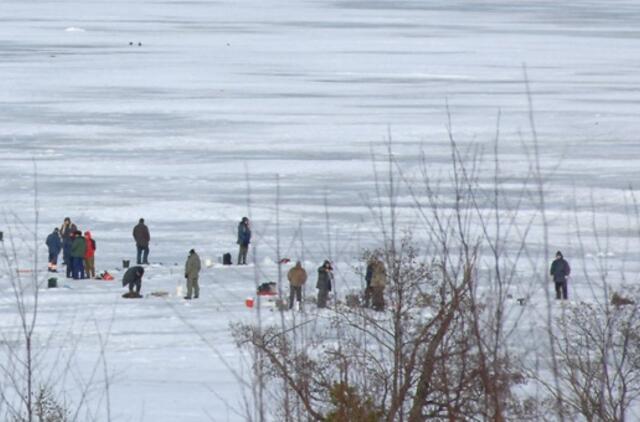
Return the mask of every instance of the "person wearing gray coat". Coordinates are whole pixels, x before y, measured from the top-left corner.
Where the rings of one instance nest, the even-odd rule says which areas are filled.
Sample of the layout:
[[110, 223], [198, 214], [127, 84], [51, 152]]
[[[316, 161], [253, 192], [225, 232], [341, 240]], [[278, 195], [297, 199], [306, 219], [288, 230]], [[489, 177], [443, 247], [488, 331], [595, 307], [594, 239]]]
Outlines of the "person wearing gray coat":
[[193, 293], [193, 298], [198, 299], [200, 290], [198, 281], [199, 277], [199, 273], [201, 269], [201, 261], [198, 255], [193, 248], [189, 251], [189, 255], [185, 264], [185, 277], [187, 280], [187, 294], [184, 299], [188, 300], [192, 299], [192, 295]]

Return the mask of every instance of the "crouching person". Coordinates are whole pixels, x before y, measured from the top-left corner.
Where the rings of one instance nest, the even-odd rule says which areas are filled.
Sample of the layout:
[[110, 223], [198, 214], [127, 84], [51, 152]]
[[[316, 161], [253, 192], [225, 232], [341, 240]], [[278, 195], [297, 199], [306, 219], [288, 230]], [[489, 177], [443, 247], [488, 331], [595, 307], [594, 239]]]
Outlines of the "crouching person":
[[129, 292], [124, 294], [123, 297], [128, 298], [138, 298], [142, 297], [140, 294], [141, 287], [142, 277], [144, 273], [144, 268], [140, 266], [133, 266], [126, 271], [123, 277], [123, 287], [128, 285]]
[[365, 292], [365, 306], [369, 307], [369, 302], [371, 299], [372, 308], [377, 311], [384, 311], [385, 306], [384, 297], [384, 291], [386, 284], [386, 270], [383, 262], [375, 257], [370, 260], [368, 264], [365, 278], [367, 285]]
[[193, 248], [191, 249], [185, 265], [185, 277], [187, 280], [187, 295], [183, 298], [187, 300], [192, 299], [192, 295], [193, 293], [193, 298], [197, 299], [199, 296], [199, 285], [198, 281], [199, 277], [199, 273], [201, 269], [201, 261], [198, 255]]
[[290, 283], [290, 292], [289, 309], [293, 309], [295, 299], [298, 303], [301, 310], [302, 292], [302, 287], [306, 282], [307, 278], [307, 274], [305, 270], [302, 266], [300, 261], [297, 261], [294, 267], [290, 269], [287, 276]]

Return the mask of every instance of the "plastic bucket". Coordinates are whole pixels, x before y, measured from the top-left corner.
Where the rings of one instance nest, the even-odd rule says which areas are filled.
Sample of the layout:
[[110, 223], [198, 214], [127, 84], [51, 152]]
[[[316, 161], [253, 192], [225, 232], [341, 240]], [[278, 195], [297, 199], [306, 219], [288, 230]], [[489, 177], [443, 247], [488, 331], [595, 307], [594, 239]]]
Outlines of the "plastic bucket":
[[57, 278], [53, 277], [48, 279], [48, 288], [57, 288]]
[[251, 297], [247, 297], [249, 298], [245, 299], [245, 304], [247, 308], [253, 308], [254, 304], [254, 299]]

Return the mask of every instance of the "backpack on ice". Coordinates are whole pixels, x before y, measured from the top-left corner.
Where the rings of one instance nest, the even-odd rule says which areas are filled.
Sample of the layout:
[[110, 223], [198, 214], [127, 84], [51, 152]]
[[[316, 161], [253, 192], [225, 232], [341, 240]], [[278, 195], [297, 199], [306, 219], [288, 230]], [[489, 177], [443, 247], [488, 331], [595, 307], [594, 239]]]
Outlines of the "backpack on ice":
[[98, 279], [101, 279], [106, 281], [110, 281], [114, 280], [114, 278], [111, 274], [106, 271], [102, 272], [104, 273], [99, 274]]
[[231, 255], [230, 253], [227, 253], [223, 254], [223, 265], [232, 265]]

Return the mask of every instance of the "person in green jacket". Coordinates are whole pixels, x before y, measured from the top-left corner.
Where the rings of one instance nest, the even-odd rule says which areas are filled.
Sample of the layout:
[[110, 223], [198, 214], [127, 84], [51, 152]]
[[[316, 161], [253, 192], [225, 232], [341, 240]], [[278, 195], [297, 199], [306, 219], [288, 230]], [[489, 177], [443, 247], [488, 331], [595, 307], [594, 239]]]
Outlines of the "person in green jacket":
[[187, 280], [187, 295], [183, 298], [189, 301], [192, 297], [192, 293], [196, 300], [199, 296], [199, 291], [200, 291], [198, 282], [199, 274], [201, 267], [201, 261], [198, 255], [193, 248], [189, 251], [189, 255], [185, 264], [185, 277]]
[[71, 246], [71, 250], [70, 252], [72, 264], [72, 275], [73, 279], [84, 279], [84, 259], [86, 252], [86, 243], [85, 239], [82, 235], [82, 231], [76, 231], [76, 235]]

